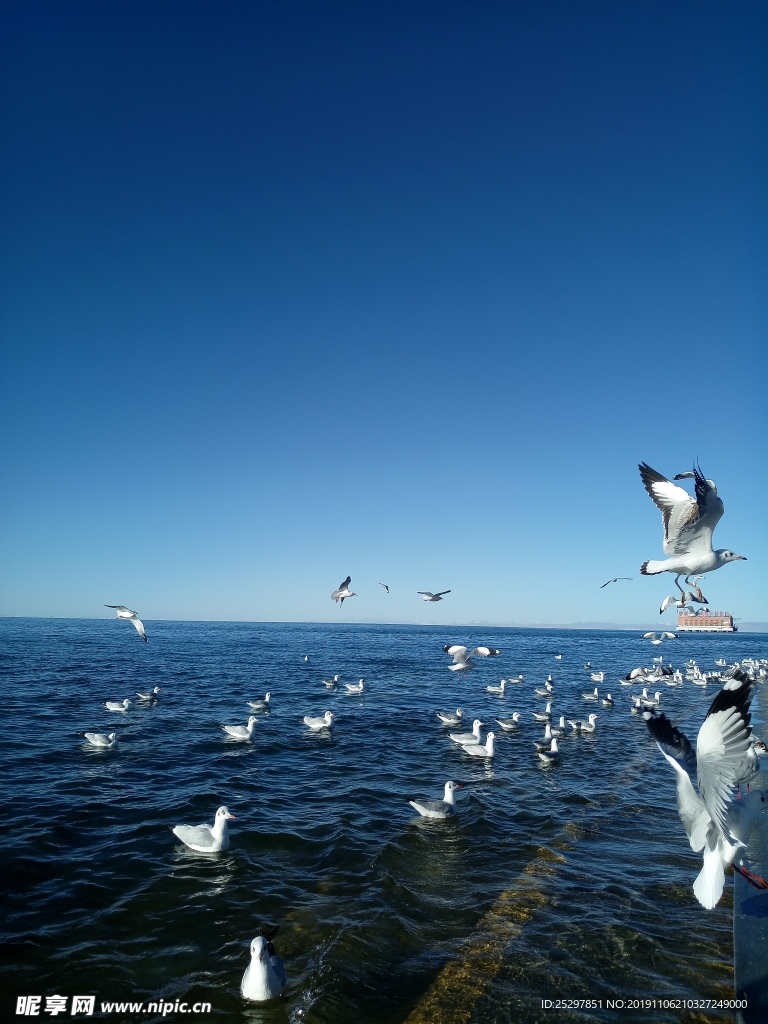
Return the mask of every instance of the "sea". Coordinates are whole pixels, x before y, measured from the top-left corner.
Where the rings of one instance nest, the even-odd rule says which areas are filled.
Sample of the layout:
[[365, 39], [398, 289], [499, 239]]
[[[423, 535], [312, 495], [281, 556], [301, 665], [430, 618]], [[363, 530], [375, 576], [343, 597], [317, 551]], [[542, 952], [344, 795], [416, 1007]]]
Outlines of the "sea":
[[[623, 676], [659, 656], [679, 668], [690, 658], [710, 672], [716, 661], [768, 657], [766, 634], [681, 635], [656, 647], [632, 631], [339, 624], [146, 621], [148, 643], [124, 620], [0, 618], [0, 694], [4, 723], [0, 755], [2, 889], [0, 1019], [200, 1020], [236, 1024], [532, 1024], [545, 1021], [731, 1021], [733, 993], [732, 878], [715, 910], [704, 911], [691, 892], [702, 858], [691, 851], [675, 808], [674, 775], [630, 706]], [[267, 1004], [248, 1003], [240, 996], [240, 981], [258, 928], [273, 927], [290, 982], [282, 997]], [[552, 674], [554, 685], [553, 717], [599, 714], [595, 733], [564, 738], [558, 765], [544, 765], [533, 746], [544, 729], [531, 715], [545, 703], [533, 693]], [[489, 727], [519, 710], [520, 730], [497, 735], [494, 758], [472, 758], [453, 743], [434, 712], [460, 708]], [[719, 685], [660, 686], [663, 711], [693, 740]], [[194, 854], [175, 839], [173, 825], [210, 823], [222, 803], [232, 812], [229, 850], [217, 855]], [[457, 816], [440, 822], [419, 817], [407, 801], [414, 797], [441, 798], [446, 780], [460, 782]], [[490, 645], [502, 651], [465, 674], [449, 672], [445, 644]], [[247, 744], [229, 740], [220, 725], [247, 723], [248, 706], [269, 691], [271, 702]], [[160, 699], [116, 714], [103, 706], [156, 686]], [[117, 750], [88, 748], [79, 732], [118, 732]], [[302, 716], [335, 714], [331, 732], [309, 732]], [[590, 706], [580, 695], [595, 688], [614, 695], [614, 707]], [[501, 698], [485, 688], [521, 674]], [[764, 729], [759, 700], [753, 701], [753, 725]], [[343, 684], [362, 678], [365, 690], [351, 695]], [[331, 693], [322, 682], [338, 672], [340, 688]], [[594, 684], [589, 671], [605, 672], [605, 682]]]

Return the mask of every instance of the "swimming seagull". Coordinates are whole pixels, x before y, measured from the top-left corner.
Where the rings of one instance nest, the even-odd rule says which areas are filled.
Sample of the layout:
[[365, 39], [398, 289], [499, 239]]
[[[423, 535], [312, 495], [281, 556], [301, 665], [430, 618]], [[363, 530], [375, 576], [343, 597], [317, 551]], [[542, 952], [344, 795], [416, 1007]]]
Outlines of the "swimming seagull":
[[490, 693], [499, 695], [503, 696], [504, 694], [506, 683], [506, 679], [501, 679], [499, 686], [490, 685], [486, 687], [486, 691]]
[[247, 705], [254, 710], [270, 710], [270, 705], [271, 693], [267, 692], [262, 700], [254, 701], [246, 701]]
[[616, 577], [607, 581], [598, 588], [601, 589], [611, 584], [621, 580], [631, 580], [634, 578], [620, 577]]
[[122, 702], [110, 701], [103, 702], [103, 704], [108, 710], [118, 712], [126, 712], [133, 702], [126, 698]]
[[482, 657], [490, 657], [499, 655], [501, 651], [497, 649], [484, 646], [475, 647], [469, 654], [465, 645], [445, 645], [443, 651], [453, 657], [454, 664], [448, 666], [450, 671], [467, 671], [474, 666], [473, 657], [477, 656]]
[[588, 721], [580, 720], [568, 720], [568, 722], [577, 733], [593, 733], [596, 729], [595, 722], [599, 716], [592, 712], [588, 717]]
[[194, 826], [183, 824], [175, 826], [172, 831], [181, 842], [194, 851], [206, 853], [215, 853], [227, 850], [229, 843], [229, 838], [227, 822], [233, 820], [235, 816], [231, 814], [226, 806], [222, 806], [217, 809], [213, 826], [205, 824]]
[[538, 752], [539, 758], [546, 764], [553, 764], [560, 760], [560, 754], [557, 739], [553, 737], [549, 750], [542, 750]]
[[331, 599], [337, 602], [341, 606], [346, 598], [353, 596], [357, 596], [356, 593], [350, 591], [351, 577], [348, 575], [347, 577], [331, 595]]
[[251, 960], [241, 980], [241, 993], [244, 998], [253, 1001], [266, 1001], [280, 995], [286, 986], [287, 978], [282, 960], [277, 954], [272, 941], [279, 928], [276, 927], [267, 933], [262, 932], [253, 939], [250, 948]]
[[335, 674], [331, 679], [322, 680], [325, 686], [330, 689], [336, 689], [338, 686], [339, 674]]
[[481, 720], [477, 719], [473, 721], [473, 727], [471, 732], [459, 733], [450, 733], [448, 738], [461, 745], [468, 743], [477, 743], [480, 739], [480, 727], [484, 724]]
[[463, 788], [460, 784], [452, 781], [447, 781], [444, 788], [444, 796], [442, 800], [409, 800], [409, 803], [420, 815], [431, 818], [443, 819], [453, 816], [456, 812], [454, 793], [455, 790]]
[[251, 715], [248, 720], [247, 726], [233, 725], [221, 725], [221, 728], [227, 733], [230, 738], [243, 742], [250, 741], [252, 737], [253, 730], [259, 719], [255, 715]]
[[345, 683], [346, 690], [350, 693], [362, 693], [364, 689], [364, 679], [361, 678], [357, 684]]
[[680, 575], [685, 576], [686, 584], [693, 585], [689, 576], [710, 572], [731, 561], [747, 559], [727, 549], [712, 550], [712, 534], [724, 511], [723, 501], [718, 497], [714, 482], [703, 477], [699, 466], [694, 466], [693, 471], [675, 475], [675, 479], [693, 478], [695, 483], [695, 498], [643, 462], [639, 467], [642, 480], [649, 495], [662, 513], [664, 532], [663, 550], [668, 557], [663, 560], [648, 560], [641, 565], [641, 573], [647, 576], [669, 571], [675, 574], [675, 585], [684, 593], [679, 583]]
[[443, 596], [451, 592], [451, 590], [447, 590], [445, 591], [436, 593], [428, 592], [416, 592], [421, 595], [423, 600], [430, 602], [434, 602], [442, 600]]
[[504, 731], [513, 731], [518, 729], [521, 715], [519, 712], [514, 712], [510, 718], [496, 719], [495, 720]]
[[486, 738], [486, 744], [481, 744], [477, 743], [460, 745], [460, 749], [472, 756], [479, 757], [485, 757], [489, 758], [494, 756], [494, 748], [495, 734], [492, 732], [488, 732]]
[[117, 618], [130, 620], [141, 637], [146, 643], [147, 639], [144, 625], [138, 617], [136, 612], [122, 605], [111, 605], [105, 604], [105, 607], [111, 608], [117, 610]]
[[311, 730], [316, 731], [323, 729], [330, 729], [335, 716], [331, 711], [326, 711], [323, 716], [318, 717], [304, 716], [303, 721]]
[[[743, 801], [733, 801], [733, 793], [748, 757], [751, 735], [749, 708], [753, 692], [753, 683], [745, 673], [737, 669], [712, 702], [698, 734], [695, 754], [687, 738], [666, 716], [651, 709], [643, 713], [649, 732], [676, 775], [677, 809], [694, 852], [703, 851], [703, 866], [693, 885], [694, 895], [706, 909], [711, 909], [719, 902], [724, 886], [724, 869], [731, 865], [759, 888], [768, 888], [768, 883], [746, 869], [743, 863], [745, 844], [737, 834], [744, 829]], [[694, 789], [692, 777], [695, 771], [698, 791]]]
[[437, 717], [444, 725], [453, 726], [461, 725], [464, 713], [463, 709], [457, 708], [455, 714], [451, 712], [436, 712]]
[[158, 695], [160, 691], [160, 686], [155, 686], [151, 691], [142, 693], [143, 692], [136, 692], [136, 694], [143, 702], [154, 702], [158, 700]]
[[83, 732], [78, 735], [82, 735], [91, 746], [97, 747], [103, 749], [114, 749], [118, 746], [119, 738], [116, 733], [113, 732], [107, 735], [106, 734], [90, 732]]

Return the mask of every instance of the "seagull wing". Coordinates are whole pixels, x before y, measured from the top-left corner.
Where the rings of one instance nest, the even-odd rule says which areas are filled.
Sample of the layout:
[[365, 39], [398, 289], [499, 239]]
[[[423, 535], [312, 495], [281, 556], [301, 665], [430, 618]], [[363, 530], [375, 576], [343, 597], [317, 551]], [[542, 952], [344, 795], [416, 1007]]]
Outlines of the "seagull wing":
[[105, 607], [111, 608], [116, 610], [120, 613], [123, 613], [131, 617], [136, 615], [136, 612], [123, 605], [113, 605], [105, 604]]
[[697, 767], [697, 759], [687, 738], [680, 730], [676, 728], [664, 714], [657, 714], [652, 711], [645, 711], [644, 716], [649, 732], [656, 741], [660, 751], [676, 772], [676, 797], [678, 813], [685, 828], [692, 849], [697, 852], [703, 849], [712, 820], [702, 797], [695, 791], [691, 777]]
[[431, 598], [436, 595], [431, 592], [417, 592], [417, 594], [430, 598]]
[[[699, 507], [695, 499], [686, 491], [663, 476], [645, 463], [641, 463], [639, 467], [642, 480], [649, 495], [662, 513], [664, 532], [663, 549], [666, 555], [683, 554], [689, 552], [693, 546], [698, 546], [697, 542], [706, 543], [706, 539], [697, 536], [696, 525], [700, 515]], [[707, 536], [711, 542], [711, 525]]]
[[451, 590], [447, 590], [442, 592], [438, 592], [432, 596], [439, 597], [440, 597], [451, 592]]
[[467, 650], [466, 646], [460, 645], [446, 645], [443, 649], [445, 652], [453, 657], [454, 662], [458, 663], [465, 662], [467, 655]]
[[487, 657], [499, 655], [502, 652], [498, 649], [491, 648], [486, 646], [478, 646], [471, 652], [470, 657], [475, 656]]
[[348, 575], [344, 581], [339, 585], [338, 590], [341, 591], [348, 588], [351, 582], [351, 576]]
[[147, 639], [146, 632], [144, 626], [140, 619], [134, 614], [130, 618], [130, 620], [133, 624], [137, 630], [139, 634], [146, 643]]

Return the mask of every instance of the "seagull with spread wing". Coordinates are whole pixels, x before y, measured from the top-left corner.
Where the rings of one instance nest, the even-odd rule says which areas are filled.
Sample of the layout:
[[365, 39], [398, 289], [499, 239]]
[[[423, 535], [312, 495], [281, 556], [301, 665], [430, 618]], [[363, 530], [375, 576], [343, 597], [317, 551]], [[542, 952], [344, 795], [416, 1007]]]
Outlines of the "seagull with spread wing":
[[130, 620], [141, 637], [146, 642], [148, 642], [144, 626], [136, 612], [122, 605], [115, 606], [106, 604], [105, 607], [116, 609], [118, 618]]
[[344, 581], [339, 586], [330, 596], [335, 601], [341, 606], [346, 598], [354, 596], [358, 596], [350, 590], [351, 576], [348, 575]]
[[416, 592], [422, 596], [422, 600], [430, 602], [434, 602], [442, 600], [443, 596], [451, 592], [451, 590], [446, 590], [446, 591], [434, 593], [430, 592]]
[[665, 572], [675, 573], [675, 585], [684, 593], [679, 583], [680, 576], [685, 576], [687, 585], [693, 586], [689, 576], [710, 572], [731, 561], [747, 559], [727, 549], [713, 549], [712, 542], [713, 531], [723, 514], [724, 507], [713, 481], [706, 479], [697, 465], [692, 471], [676, 475], [674, 479], [693, 478], [695, 482], [695, 497], [654, 470], [644, 462], [639, 467], [642, 480], [648, 493], [661, 512], [664, 526], [663, 552], [669, 557], [663, 560], [650, 560], [643, 563], [640, 570], [643, 575], [653, 575]]
[[467, 671], [475, 666], [473, 659], [475, 656], [484, 657], [490, 657], [500, 655], [501, 650], [485, 646], [479, 646], [468, 652], [467, 647], [462, 645], [445, 645], [443, 650], [453, 658], [453, 664], [448, 666], [449, 670], [454, 672]]

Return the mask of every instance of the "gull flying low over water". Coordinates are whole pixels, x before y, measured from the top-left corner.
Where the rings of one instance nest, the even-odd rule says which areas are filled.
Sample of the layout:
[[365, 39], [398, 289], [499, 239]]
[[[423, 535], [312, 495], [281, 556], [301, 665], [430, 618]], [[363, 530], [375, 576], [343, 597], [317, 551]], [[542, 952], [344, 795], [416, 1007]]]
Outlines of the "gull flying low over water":
[[422, 596], [422, 600], [430, 602], [434, 602], [442, 600], [443, 596], [451, 592], [451, 590], [446, 590], [446, 591], [434, 593], [430, 592], [416, 592]]
[[648, 560], [641, 565], [641, 573], [648, 576], [670, 571], [675, 574], [675, 585], [684, 593], [679, 583], [680, 576], [684, 576], [686, 584], [692, 585], [689, 576], [710, 572], [731, 561], [747, 559], [727, 549], [712, 549], [713, 531], [723, 514], [724, 507], [714, 482], [703, 477], [700, 467], [694, 466], [693, 471], [675, 475], [675, 479], [694, 478], [695, 498], [681, 487], [673, 483], [645, 463], [641, 463], [639, 467], [642, 480], [649, 495], [662, 513], [664, 532], [663, 550], [668, 557], [663, 560]]
[[105, 607], [116, 609], [117, 613], [117, 618], [131, 621], [142, 639], [147, 643], [147, 638], [145, 628], [138, 616], [136, 612], [122, 605], [113, 605], [105, 604]]
[[345, 599], [353, 596], [357, 596], [356, 593], [350, 590], [351, 576], [348, 575], [344, 581], [339, 586], [330, 596], [341, 607]]
[[[724, 870], [731, 864], [758, 888], [768, 889], [768, 884], [745, 867], [743, 861], [746, 847], [741, 835], [746, 835], [750, 809], [745, 798], [734, 802], [733, 795], [748, 762], [751, 743], [750, 706], [754, 685], [746, 674], [737, 669], [712, 702], [698, 734], [695, 754], [687, 738], [666, 716], [651, 709], [643, 712], [647, 727], [662, 754], [675, 771], [677, 808], [694, 852], [703, 851], [703, 866], [693, 886], [695, 896], [706, 909], [711, 909], [719, 902], [724, 886]], [[692, 777], [695, 772], [698, 792], [694, 788]]]
[[251, 960], [241, 980], [241, 993], [244, 998], [251, 1001], [265, 1001], [278, 997], [288, 984], [283, 962], [276, 952], [273, 941], [279, 926], [268, 932], [261, 931], [252, 941], [250, 948]]
[[442, 819], [453, 816], [456, 812], [456, 807], [454, 794], [455, 790], [463, 788], [463, 786], [453, 781], [447, 781], [444, 788], [444, 796], [442, 800], [409, 800], [409, 804], [422, 816], [431, 818]]
[[490, 657], [499, 655], [501, 650], [485, 646], [479, 646], [468, 652], [466, 646], [460, 645], [445, 645], [443, 651], [453, 657], [454, 664], [448, 666], [450, 671], [467, 671], [474, 666], [473, 658], [477, 656], [480, 657]]
[[235, 816], [231, 814], [226, 806], [222, 806], [217, 809], [213, 826], [205, 824], [194, 826], [184, 824], [176, 825], [172, 830], [173, 834], [192, 850], [204, 853], [215, 853], [224, 851], [229, 847], [228, 820], [234, 820]]

